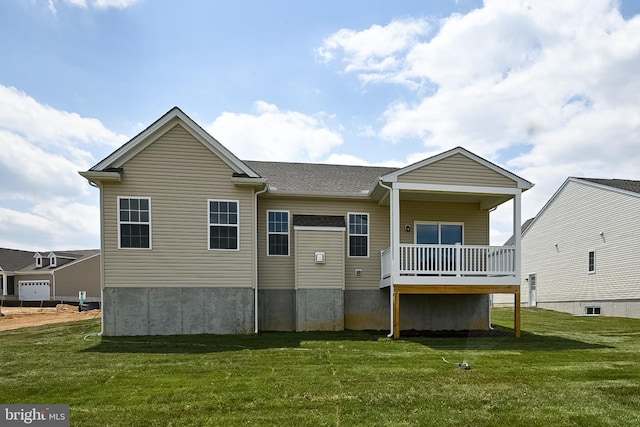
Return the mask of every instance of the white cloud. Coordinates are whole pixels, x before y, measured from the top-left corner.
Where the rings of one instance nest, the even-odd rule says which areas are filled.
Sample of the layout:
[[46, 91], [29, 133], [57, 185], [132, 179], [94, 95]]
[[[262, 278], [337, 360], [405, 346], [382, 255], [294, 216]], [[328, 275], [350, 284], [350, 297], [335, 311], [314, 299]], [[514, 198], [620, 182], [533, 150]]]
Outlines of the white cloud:
[[326, 123], [334, 120], [324, 113], [318, 113], [311, 116], [293, 111], [282, 111], [275, 105], [259, 100], [256, 104], [257, 114], [243, 114], [224, 112], [205, 129], [242, 160], [299, 161], [319, 162], [333, 149], [343, 143], [343, 139], [338, 130], [332, 128]]
[[377, 163], [372, 163], [359, 157], [353, 155], [347, 154], [332, 154], [327, 158], [325, 163], [331, 164], [344, 165], [369, 166], [396, 167], [400, 168], [406, 165], [408, 163], [404, 162], [391, 160], [389, 161]]
[[7, 246], [20, 241], [29, 248], [60, 249], [98, 246], [99, 214], [97, 204], [97, 190], [92, 190], [84, 179], [78, 175], [78, 170], [85, 170], [97, 162], [92, 153], [103, 149], [112, 150], [128, 138], [110, 131], [98, 120], [59, 110], [41, 103], [17, 89], [0, 85], [0, 146], [2, 150], [0, 161], [0, 245]]
[[[414, 37], [401, 48], [388, 52], [372, 50], [369, 46], [381, 40], [380, 33], [401, 32], [404, 24], [410, 33], [414, 27], [403, 21], [393, 21], [375, 31], [340, 30], [326, 40], [358, 40], [347, 48], [336, 42], [323, 45], [325, 59], [345, 61], [344, 71], [352, 73], [368, 85], [382, 82], [395, 83], [414, 90], [414, 99], [394, 102], [382, 113], [384, 124], [378, 136], [393, 142], [409, 139], [422, 141], [427, 153], [439, 152], [459, 145], [506, 166], [537, 185], [523, 197], [523, 220], [537, 212], [568, 175], [640, 179], [640, 149], [640, 96], [640, 16], [626, 21], [620, 14], [617, 2], [612, 0], [593, 0], [587, 8], [581, 0], [556, 1], [552, 0], [486, 0], [483, 7], [462, 15], [453, 15], [442, 20], [432, 34], [413, 32]], [[381, 70], [387, 60], [396, 65]]]
[[361, 72], [360, 77], [365, 81], [383, 80], [391, 75], [396, 74], [403, 65], [402, 57], [417, 41], [419, 37], [427, 35], [431, 29], [431, 25], [424, 19], [407, 18], [394, 20], [386, 26], [374, 25], [367, 29], [360, 32], [348, 29], [341, 29], [323, 41], [323, 45], [316, 51], [322, 62], [329, 62], [342, 55], [342, 62], [346, 63], [344, 72]]
[[97, 8], [104, 9], [112, 7], [122, 9], [129, 7], [137, 3], [139, 0], [92, 0], [92, 4]]
[[[62, 0], [62, 3], [67, 6], [85, 9], [93, 8], [94, 9], [102, 9], [102, 10], [111, 8], [124, 9], [132, 6], [139, 2], [139, 0]], [[55, 17], [58, 11], [57, 10], [56, 3], [60, 3], [60, 0], [47, 0], [47, 7]]]

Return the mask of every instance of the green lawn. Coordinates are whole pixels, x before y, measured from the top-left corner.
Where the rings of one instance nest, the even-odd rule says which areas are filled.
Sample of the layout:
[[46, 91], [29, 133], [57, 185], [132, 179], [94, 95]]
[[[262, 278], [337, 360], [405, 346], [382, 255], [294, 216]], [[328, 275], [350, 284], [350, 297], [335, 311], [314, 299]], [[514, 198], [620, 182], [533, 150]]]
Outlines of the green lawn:
[[[640, 320], [600, 317], [580, 317], [534, 309], [522, 309], [522, 339], [513, 338], [511, 309], [495, 309], [493, 320], [498, 326], [493, 337], [387, 339], [384, 333], [356, 332], [324, 333], [265, 333], [253, 336], [197, 336], [104, 338], [84, 336], [100, 329], [98, 320], [0, 332], [0, 403], [62, 403], [71, 405], [71, 425], [102, 426], [172, 425], [379, 426], [413, 425], [490, 426], [627, 426], [640, 425]], [[473, 369], [464, 372], [455, 365], [466, 360]]]

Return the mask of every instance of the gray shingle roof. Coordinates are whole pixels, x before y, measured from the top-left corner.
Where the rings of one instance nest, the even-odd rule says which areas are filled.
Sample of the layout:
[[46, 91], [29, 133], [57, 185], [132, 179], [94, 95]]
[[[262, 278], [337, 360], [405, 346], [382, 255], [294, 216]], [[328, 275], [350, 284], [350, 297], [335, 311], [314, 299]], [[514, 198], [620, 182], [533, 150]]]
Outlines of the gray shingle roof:
[[0, 267], [5, 271], [16, 271], [26, 267], [33, 263], [35, 266], [34, 256], [35, 252], [26, 251], [10, 249], [0, 248]]
[[640, 194], [640, 181], [635, 180], [615, 179], [586, 178], [578, 178], [578, 179], [594, 183], [611, 187], [628, 191], [638, 193]]
[[299, 194], [321, 195], [325, 194], [348, 195], [358, 195], [367, 196], [375, 186], [379, 177], [399, 169], [386, 167], [353, 166], [321, 164], [272, 162], [254, 161], [244, 161], [248, 166], [269, 182], [270, 190], [280, 192]]
[[[34, 256], [36, 252], [23, 251], [19, 250], [0, 248], [0, 266], [5, 271], [20, 271], [25, 272], [32, 271], [55, 270], [55, 268], [50, 268], [46, 266], [43, 268], [36, 268]], [[77, 260], [99, 254], [100, 250], [94, 249], [89, 250], [55, 251], [44, 251], [38, 252], [45, 258], [51, 252], [61, 257], [73, 260]], [[57, 268], [62, 267], [65, 263], [60, 263]]]

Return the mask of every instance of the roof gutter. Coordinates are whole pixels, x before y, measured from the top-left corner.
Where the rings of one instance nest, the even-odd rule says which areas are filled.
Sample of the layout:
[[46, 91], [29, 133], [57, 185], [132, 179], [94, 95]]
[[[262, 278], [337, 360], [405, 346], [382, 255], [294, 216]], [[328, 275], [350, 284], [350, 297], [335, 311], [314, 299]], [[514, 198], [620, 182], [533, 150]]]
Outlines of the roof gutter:
[[258, 195], [265, 193], [268, 189], [268, 185], [265, 185], [263, 189], [254, 193], [254, 202], [255, 208], [253, 214], [254, 215], [253, 222], [255, 229], [254, 259], [253, 274], [254, 282], [255, 286], [254, 291], [254, 333], [257, 334], [258, 332], [258, 289], [258, 238], [259, 240], [258, 231]]
[[[394, 333], [394, 289], [393, 272], [393, 268], [392, 270], [390, 288], [390, 332], [386, 337], [392, 337]], [[382, 178], [379, 178], [379, 185], [385, 189], [389, 190], [390, 211], [393, 209], [393, 204], [392, 200], [393, 194], [392, 188], [388, 186], [383, 183]], [[390, 221], [390, 240], [392, 249], [391, 252], [392, 262], [392, 266], [395, 256], [395, 252], [393, 246], [393, 236], [394, 234], [393, 221]], [[390, 213], [390, 218], [392, 217], [391, 212]]]

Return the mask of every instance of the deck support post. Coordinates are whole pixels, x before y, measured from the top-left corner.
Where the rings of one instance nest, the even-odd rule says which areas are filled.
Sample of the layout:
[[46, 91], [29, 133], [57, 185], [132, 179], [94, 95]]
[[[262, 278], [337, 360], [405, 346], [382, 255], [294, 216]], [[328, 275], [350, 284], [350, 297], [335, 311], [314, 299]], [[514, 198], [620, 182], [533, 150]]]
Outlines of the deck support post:
[[415, 285], [404, 285], [396, 284], [393, 288], [393, 335], [394, 339], [400, 338], [400, 298], [401, 294], [429, 295], [434, 295], [438, 294], [442, 295], [491, 294], [499, 293], [504, 294], [514, 294], [514, 330], [516, 339], [521, 337], [520, 320], [520, 285]]
[[400, 338], [400, 293], [398, 289], [394, 289], [394, 314], [393, 331], [393, 335], [394, 339]]
[[514, 293], [514, 323], [515, 337], [520, 339], [521, 335], [521, 315], [520, 317], [521, 305], [520, 288], [519, 285], [517, 289]]

